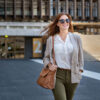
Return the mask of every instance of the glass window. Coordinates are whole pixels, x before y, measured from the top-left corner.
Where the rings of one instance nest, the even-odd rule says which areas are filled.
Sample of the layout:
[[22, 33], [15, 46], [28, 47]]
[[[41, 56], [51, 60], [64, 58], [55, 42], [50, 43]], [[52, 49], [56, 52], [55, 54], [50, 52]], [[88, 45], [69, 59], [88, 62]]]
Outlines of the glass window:
[[93, 5], [93, 16], [96, 17], [97, 17], [97, 2], [94, 2]]
[[77, 14], [80, 18], [81, 16], [81, 6], [82, 8], [81, 2], [77, 2]]
[[5, 58], [6, 53], [5, 48], [5, 39], [2, 37], [0, 37], [0, 59], [3, 58]]
[[85, 16], [88, 17], [89, 17], [89, 2], [85, 2]]
[[72, 16], [74, 16], [74, 5], [73, 1], [70, 1], [69, 4], [69, 14]]
[[31, 1], [29, 0], [24, 0], [25, 8], [24, 7], [25, 11], [24, 9], [25, 12], [26, 17], [28, 14], [28, 16], [31, 15]]
[[13, 15], [13, 0], [7, 0], [7, 15]]
[[[50, 4], [50, 10], [51, 8], [50, 13], [50, 15], [53, 16], [54, 16], [54, 12], [53, 9], [54, 11], [53, 2], [54, 4], [53, 0], [48, 0], [48, 2], [46, 3]], [[49, 11], [49, 9], [48, 6], [48, 5], [46, 5], [47, 7], [45, 8], [48, 8]], [[48, 10], [48, 16], [49, 14], [49, 12]]]
[[56, 1], [54, 0], [53, 5], [53, 14], [55, 17], [56, 13]]
[[65, 1], [61, 1], [59, 4], [60, 8], [60, 12], [65, 12]]
[[22, 37], [16, 37], [16, 43], [15, 41], [16, 45], [16, 49], [14, 50], [16, 50], [15, 54], [15, 58], [24, 58], [24, 38]]
[[49, 1], [47, 0], [43, 0], [42, 3], [42, 16], [46, 16], [49, 15]]
[[4, 15], [4, 0], [0, 0], [0, 15]]
[[22, 1], [20, 0], [16, 0], [16, 15], [22, 15]]
[[33, 5], [33, 15], [35, 15], [36, 17], [37, 13], [37, 0], [34, 0]]
[[46, 15], [46, 11], [45, 13], [46, 9], [46, 1], [42, 1], [42, 15], [45, 16]]
[[24, 58], [24, 37], [10, 37], [6, 38], [4, 37], [0, 37], [0, 59], [5, 59], [5, 58], [9, 59], [20, 58]]

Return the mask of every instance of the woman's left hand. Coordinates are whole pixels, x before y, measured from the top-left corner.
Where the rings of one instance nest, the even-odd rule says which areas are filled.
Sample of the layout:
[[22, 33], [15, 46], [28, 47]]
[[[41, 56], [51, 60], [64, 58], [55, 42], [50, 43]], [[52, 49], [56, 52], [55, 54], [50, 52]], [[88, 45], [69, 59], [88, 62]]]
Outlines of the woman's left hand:
[[84, 71], [80, 69], [81, 74], [82, 72]]
[[50, 70], [53, 71], [57, 70], [57, 65], [53, 64], [52, 63], [49, 67]]

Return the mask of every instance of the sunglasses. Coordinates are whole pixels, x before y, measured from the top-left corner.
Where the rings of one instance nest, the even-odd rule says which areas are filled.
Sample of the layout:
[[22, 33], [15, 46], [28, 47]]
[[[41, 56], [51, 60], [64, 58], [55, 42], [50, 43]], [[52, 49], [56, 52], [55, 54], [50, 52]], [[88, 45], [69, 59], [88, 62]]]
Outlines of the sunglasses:
[[60, 19], [59, 22], [62, 24], [66, 22], [67, 23], [71, 22], [70, 21], [69, 19], [65, 19], [64, 21], [64, 19]]

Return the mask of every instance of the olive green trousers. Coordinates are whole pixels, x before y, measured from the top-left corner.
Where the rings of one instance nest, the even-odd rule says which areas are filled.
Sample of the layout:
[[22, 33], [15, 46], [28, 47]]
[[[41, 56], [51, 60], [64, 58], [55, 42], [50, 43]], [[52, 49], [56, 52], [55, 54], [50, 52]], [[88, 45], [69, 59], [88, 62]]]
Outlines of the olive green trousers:
[[55, 88], [52, 90], [55, 100], [72, 100], [73, 97], [77, 86], [79, 84], [77, 83], [71, 83], [71, 71], [67, 70], [63, 70], [58, 68], [57, 70], [56, 77], [56, 81]]

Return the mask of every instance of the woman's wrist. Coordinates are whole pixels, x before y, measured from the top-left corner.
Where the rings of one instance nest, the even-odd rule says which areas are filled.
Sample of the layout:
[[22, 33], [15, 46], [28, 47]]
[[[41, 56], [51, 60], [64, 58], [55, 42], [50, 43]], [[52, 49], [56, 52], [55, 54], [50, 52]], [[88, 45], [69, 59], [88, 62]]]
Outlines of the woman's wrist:
[[51, 66], [51, 62], [49, 62], [48, 65], [48, 67]]

